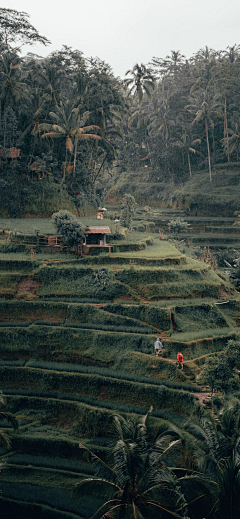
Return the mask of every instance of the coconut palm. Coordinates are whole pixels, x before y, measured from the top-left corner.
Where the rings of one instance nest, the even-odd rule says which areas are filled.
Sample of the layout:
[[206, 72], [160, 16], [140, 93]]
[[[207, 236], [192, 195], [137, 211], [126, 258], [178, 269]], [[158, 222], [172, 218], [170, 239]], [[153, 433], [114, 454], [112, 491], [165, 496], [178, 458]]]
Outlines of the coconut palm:
[[232, 154], [236, 153], [236, 158], [238, 163], [239, 158], [240, 146], [240, 126], [238, 122], [235, 122], [234, 127], [234, 129], [227, 128], [227, 136], [223, 139], [221, 141], [223, 144], [226, 154], [232, 155]]
[[28, 89], [26, 83], [22, 81], [21, 74], [21, 70], [22, 62], [21, 60], [15, 51], [6, 51], [1, 53], [1, 64], [0, 75], [1, 93], [0, 95], [1, 101], [4, 107], [9, 107], [13, 108], [21, 100], [28, 100]]
[[[89, 116], [89, 112], [85, 112], [80, 116], [80, 107], [74, 107], [71, 101], [66, 100], [65, 102], [61, 101], [56, 107], [55, 112], [50, 112], [49, 116], [55, 122], [51, 124], [47, 123], [42, 123], [38, 125], [36, 132], [43, 132], [42, 138], [50, 137], [53, 139], [61, 139], [65, 141], [65, 159], [63, 167], [63, 171], [62, 180], [60, 186], [64, 183], [66, 177], [67, 169], [75, 171], [77, 147], [78, 140], [101, 139], [101, 137], [94, 133], [87, 133], [93, 131], [100, 130], [100, 127], [96, 125], [84, 126]], [[71, 157], [74, 147], [75, 146], [74, 162], [71, 168]], [[68, 154], [70, 155], [68, 161]]]
[[196, 154], [203, 155], [196, 148], [197, 145], [201, 144], [201, 139], [197, 138], [196, 139], [192, 139], [186, 132], [183, 132], [180, 138], [174, 141], [172, 144], [173, 147], [177, 147], [182, 151], [183, 155], [187, 155], [188, 164], [190, 177], [192, 177], [192, 173], [190, 155], [191, 153]]
[[240, 55], [240, 45], [233, 44], [235, 45], [231, 46], [228, 46], [226, 51], [224, 52], [224, 56], [231, 64], [235, 62], [235, 61], [239, 59]]
[[21, 100], [21, 108], [28, 103], [28, 88], [25, 82], [22, 82], [21, 71], [22, 62], [15, 51], [6, 51], [1, 53], [0, 82], [0, 124], [2, 125], [3, 141], [3, 147], [5, 148], [6, 144], [7, 124], [7, 115], [11, 110], [15, 115], [15, 112], [19, 111], [19, 105]]
[[240, 511], [240, 408], [237, 406], [224, 409], [218, 416], [218, 423], [212, 415], [203, 415], [198, 422], [187, 422], [185, 426], [185, 430], [196, 438], [198, 443], [198, 448], [196, 452], [196, 462], [201, 473], [208, 477], [214, 491], [212, 495], [214, 503], [209, 517], [215, 519], [232, 519], [239, 517]]
[[105, 462], [98, 457], [85, 447], [81, 445], [88, 453], [91, 461], [94, 465], [96, 470], [96, 477], [83, 480], [76, 486], [75, 495], [81, 496], [84, 491], [101, 489], [101, 493], [106, 499], [102, 505], [95, 513], [93, 517], [105, 519], [118, 519], [122, 518], [135, 519], [148, 519], [152, 516], [156, 519], [179, 518], [187, 518], [187, 504], [176, 476], [173, 471], [166, 466], [166, 458], [175, 447], [181, 443], [179, 439], [173, 441], [169, 436], [162, 435], [151, 444], [148, 439], [147, 422], [148, 414], [139, 423], [135, 424], [119, 416], [114, 417], [116, 437], [116, 442], [111, 451], [111, 459], [110, 463]]
[[[60, 95], [62, 75], [61, 69], [53, 62], [49, 60], [45, 60], [42, 65], [37, 71], [36, 76], [38, 80], [38, 88], [39, 84], [44, 94], [46, 94], [50, 105], [54, 106], [58, 102]], [[52, 108], [49, 106], [48, 110]]]
[[215, 96], [210, 97], [207, 92], [203, 92], [203, 98], [198, 97], [192, 98], [193, 103], [187, 106], [186, 105], [186, 109], [195, 114], [195, 117], [192, 124], [194, 124], [203, 121], [205, 128], [206, 141], [207, 145], [208, 160], [209, 174], [210, 182], [212, 182], [211, 157], [210, 147], [209, 142], [209, 128], [214, 129], [214, 124], [213, 115], [222, 115], [220, 109], [222, 105], [221, 98], [218, 94], [213, 95]]
[[171, 54], [166, 56], [165, 60], [163, 60], [163, 68], [167, 73], [171, 75], [172, 73], [175, 77], [178, 68], [180, 65], [184, 63], [185, 56], [181, 54], [180, 50], [174, 51], [175, 50], [171, 51]]
[[216, 58], [218, 58], [219, 57], [221, 53], [218, 52], [213, 49], [208, 47], [209, 46], [204, 46], [206, 47], [202, 48], [196, 53], [195, 54], [191, 60], [192, 61], [196, 63], [199, 62], [206, 63], [215, 62]]
[[144, 93], [146, 94], [149, 99], [151, 99], [151, 95], [153, 91], [155, 86], [154, 82], [154, 78], [151, 72], [145, 65], [141, 64], [142, 65], [136, 64], [132, 70], [128, 70], [125, 75], [131, 74], [133, 76], [124, 80], [125, 85], [129, 88], [129, 94], [133, 94], [133, 95], [138, 97], [140, 103], [142, 102]]
[[156, 57], [153, 57], [151, 63], [150, 63], [153, 67], [155, 77], [170, 76], [174, 76], [175, 78], [177, 70], [179, 70], [180, 66], [184, 64], [185, 60], [185, 56], [178, 50], [176, 51], [172, 50], [170, 55], [167, 55], [165, 59], [160, 58]]

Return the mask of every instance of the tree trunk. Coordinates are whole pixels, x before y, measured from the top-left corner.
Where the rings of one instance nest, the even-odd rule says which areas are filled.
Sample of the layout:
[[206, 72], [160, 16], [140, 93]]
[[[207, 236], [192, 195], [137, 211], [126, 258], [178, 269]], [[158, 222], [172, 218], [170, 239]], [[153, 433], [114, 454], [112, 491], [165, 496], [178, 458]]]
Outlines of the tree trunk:
[[75, 175], [76, 161], [77, 151], [78, 139], [79, 138], [75, 137], [75, 146], [74, 155], [73, 170], [73, 178]]
[[189, 152], [187, 154], [188, 160], [189, 172], [191, 178], [192, 176], [191, 165]]
[[61, 188], [65, 180], [66, 176], [67, 159], [67, 149], [66, 147], [65, 159], [64, 164], [63, 175], [62, 180], [60, 184], [60, 188]]
[[107, 154], [106, 154], [104, 159], [103, 160], [101, 165], [96, 175], [93, 179], [92, 181], [93, 183], [94, 184], [98, 177], [105, 162], [107, 158]]
[[208, 158], [209, 172], [210, 182], [212, 182], [212, 178], [211, 163], [210, 149], [209, 144], [208, 128], [208, 124], [206, 118], [205, 120], [205, 124], [206, 138], [207, 142]]
[[229, 149], [228, 142], [228, 138], [227, 121], [227, 107], [226, 96], [225, 94], [224, 105], [224, 138], [227, 139], [227, 153], [228, 163], [230, 160]]
[[150, 154], [150, 149], [149, 144], [146, 140], [147, 144], [147, 145], [149, 160], [152, 167], [152, 160]]

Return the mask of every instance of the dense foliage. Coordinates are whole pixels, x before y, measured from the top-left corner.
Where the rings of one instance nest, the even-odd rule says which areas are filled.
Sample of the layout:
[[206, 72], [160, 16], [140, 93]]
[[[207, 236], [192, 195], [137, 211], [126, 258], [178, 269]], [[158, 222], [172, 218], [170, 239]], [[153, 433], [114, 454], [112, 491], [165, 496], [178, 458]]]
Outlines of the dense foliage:
[[107, 463], [85, 446], [80, 444], [88, 453], [89, 459], [95, 469], [96, 477], [83, 480], [76, 486], [76, 493], [82, 496], [93, 487], [95, 491], [101, 489], [101, 494], [105, 501], [93, 516], [100, 519], [109, 517], [117, 519], [124, 518], [147, 518], [152, 517], [162, 519], [172, 517], [190, 519], [202, 519], [206, 517], [216, 519], [238, 517], [240, 509], [239, 496], [239, 416], [239, 406], [225, 408], [219, 417], [218, 428], [213, 416], [202, 413], [193, 421], [188, 420], [180, 428], [170, 422], [160, 427], [155, 435], [147, 423], [147, 415], [138, 424], [115, 415], [115, 442], [112, 446]]
[[[216, 51], [207, 47], [201, 49], [188, 60], [178, 52], [172, 51], [170, 56], [164, 59], [155, 57], [147, 67], [142, 66], [142, 75], [139, 66], [136, 81], [136, 95], [132, 99], [130, 110], [131, 115], [129, 128], [126, 121], [124, 141], [121, 150], [121, 166], [138, 169], [141, 164], [145, 168], [151, 166], [150, 179], [156, 182], [160, 180], [170, 178], [176, 182], [186, 181], [193, 174], [193, 170], [208, 168], [211, 181], [212, 166], [219, 163], [239, 160], [239, 92], [237, 87], [240, 75], [240, 47], [235, 45], [223, 51]], [[155, 88], [148, 90], [148, 95], [139, 95], [139, 82], [144, 93], [145, 81], [149, 87], [150, 81], [154, 81]], [[136, 75], [135, 67], [132, 72], [133, 79]]]
[[[30, 25], [25, 28], [23, 22], [28, 23], [26, 18], [19, 22], [22, 13], [3, 9], [0, 18], [0, 34], [2, 38], [0, 44], [0, 92], [1, 98], [0, 153], [1, 157], [0, 176], [4, 202], [3, 211], [15, 216], [26, 210], [28, 204], [31, 208], [35, 204], [40, 212], [51, 213], [44, 205], [44, 200], [49, 191], [57, 206], [59, 187], [63, 188], [65, 195], [65, 208], [70, 197], [77, 210], [88, 202], [92, 203], [96, 202], [95, 182], [101, 172], [103, 164], [111, 164], [115, 156], [116, 148], [115, 144], [119, 115], [124, 106], [123, 89], [120, 81], [114, 77], [110, 67], [98, 58], [85, 59], [82, 52], [64, 46], [62, 50], [52, 53], [48, 58], [42, 58], [33, 54], [21, 57], [20, 50], [12, 45], [16, 44], [12, 34], [12, 26], [14, 18], [16, 22], [15, 32], [16, 40], [21, 39], [23, 30], [27, 38]], [[29, 33], [29, 38], [37, 37], [37, 30]], [[39, 36], [40, 42], [46, 44], [47, 40]]]
[[84, 232], [81, 224], [75, 216], [70, 212], [66, 210], [62, 210], [53, 214], [52, 217], [57, 232], [63, 236], [63, 241], [65, 245], [71, 248], [77, 249], [81, 243], [84, 237]]
[[45, 45], [50, 42], [29, 23], [27, 14], [1, 8], [0, 13], [0, 87], [1, 109], [0, 134], [0, 187], [3, 194], [3, 213], [14, 216], [25, 213], [41, 213], [47, 215], [63, 207], [83, 213], [95, 204], [99, 203], [105, 192], [101, 180], [104, 169], [114, 166], [115, 172], [128, 168], [136, 169], [150, 167], [149, 180], [156, 182], [164, 180], [180, 183], [185, 182], [198, 169], [208, 168], [211, 181], [214, 164], [238, 160], [240, 146], [239, 133], [239, 109], [240, 47], [235, 45], [219, 52], [208, 48], [202, 49], [188, 60], [177, 51], [164, 59], [154, 58], [149, 65], [136, 65], [126, 73], [126, 81], [115, 78], [109, 65], [97, 58], [85, 58], [80, 50], [74, 50], [66, 46], [44, 58], [31, 53], [22, 58], [16, 44], [40, 42]]

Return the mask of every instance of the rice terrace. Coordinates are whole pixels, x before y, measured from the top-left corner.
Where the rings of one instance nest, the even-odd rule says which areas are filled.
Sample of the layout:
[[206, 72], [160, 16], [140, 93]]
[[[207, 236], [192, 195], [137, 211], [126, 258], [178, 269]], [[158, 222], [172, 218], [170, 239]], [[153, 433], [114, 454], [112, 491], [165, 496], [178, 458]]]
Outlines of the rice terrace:
[[178, 50], [163, 60], [155, 58], [149, 65], [135, 65], [123, 81], [114, 77], [110, 67], [97, 58], [85, 59], [81, 52], [67, 47], [42, 59], [34, 54], [23, 58], [14, 42], [23, 37], [17, 21], [25, 22], [25, 38], [34, 38], [44, 44], [50, 43], [29, 24], [26, 13], [0, 8], [0, 31], [8, 31], [10, 42], [1, 40], [0, 80], [2, 115], [0, 127], [0, 398], [1, 406], [0, 457], [0, 509], [2, 518], [37, 519], [171, 519], [236, 519], [240, 512], [240, 169], [239, 111], [240, 47], [235, 45], [220, 54], [206, 47], [187, 62]]

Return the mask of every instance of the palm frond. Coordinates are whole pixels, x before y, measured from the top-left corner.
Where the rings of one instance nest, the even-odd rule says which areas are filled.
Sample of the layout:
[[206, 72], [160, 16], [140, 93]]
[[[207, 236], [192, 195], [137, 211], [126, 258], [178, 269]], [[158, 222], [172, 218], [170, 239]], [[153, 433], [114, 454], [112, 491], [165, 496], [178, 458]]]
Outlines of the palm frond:
[[84, 133], [94, 130], [100, 130], [101, 128], [99, 126], [95, 125], [91, 125], [89, 126], [85, 126], [82, 128], [78, 128], [78, 130], [80, 133]]
[[62, 133], [59, 133], [51, 131], [46, 133], [45, 133], [41, 136], [42, 138], [49, 137], [56, 138], [60, 138], [62, 137]]
[[79, 134], [81, 135], [76, 135], [79, 140], [87, 140], [91, 139], [100, 140], [102, 139], [101, 136], [100, 136], [93, 134]]
[[54, 112], [49, 112], [49, 116], [58, 123], [59, 123], [60, 119], [60, 117]]
[[51, 124], [51, 129], [55, 132], [60, 133], [64, 136], [66, 132], [66, 129], [60, 126], [61, 125], [54, 124], [52, 126]]
[[36, 132], [45, 131], [50, 131], [52, 128], [52, 124], [44, 123], [40, 123], [36, 129]]
[[177, 514], [179, 513], [174, 512], [169, 509], [165, 507], [160, 505], [159, 503], [152, 500], [147, 500], [146, 503], [151, 505], [169, 514], [169, 515], [174, 517], [178, 519], [182, 519], [182, 515]]
[[120, 485], [124, 485], [126, 482], [130, 480], [129, 469], [129, 461], [130, 463], [129, 456], [129, 450], [128, 452], [129, 446], [121, 439], [119, 440], [118, 440], [115, 446], [113, 451], [114, 461], [114, 472], [116, 475], [117, 481], [118, 481]]
[[3, 448], [10, 450], [11, 448], [11, 441], [8, 435], [8, 434], [1, 430], [0, 431], [0, 444], [1, 444]]
[[116, 482], [116, 476], [114, 471], [112, 467], [100, 458], [92, 451], [84, 445], [81, 443], [79, 443], [79, 448], [85, 450], [86, 454], [88, 455], [89, 461], [94, 467], [96, 472], [97, 477], [99, 475], [103, 477], [105, 479], [114, 483]]
[[6, 412], [0, 412], [0, 420], [6, 420], [9, 424], [13, 426], [14, 430], [17, 430], [19, 424], [17, 419], [12, 413]]
[[122, 490], [119, 486], [114, 483], [103, 478], [89, 478], [82, 480], [74, 486], [73, 493], [73, 495], [78, 495], [84, 492], [85, 487], [87, 492], [90, 492], [92, 489], [96, 491], [96, 486], [99, 485], [104, 495], [108, 495], [106, 494], [112, 495], [116, 493], [117, 492], [122, 492]]

